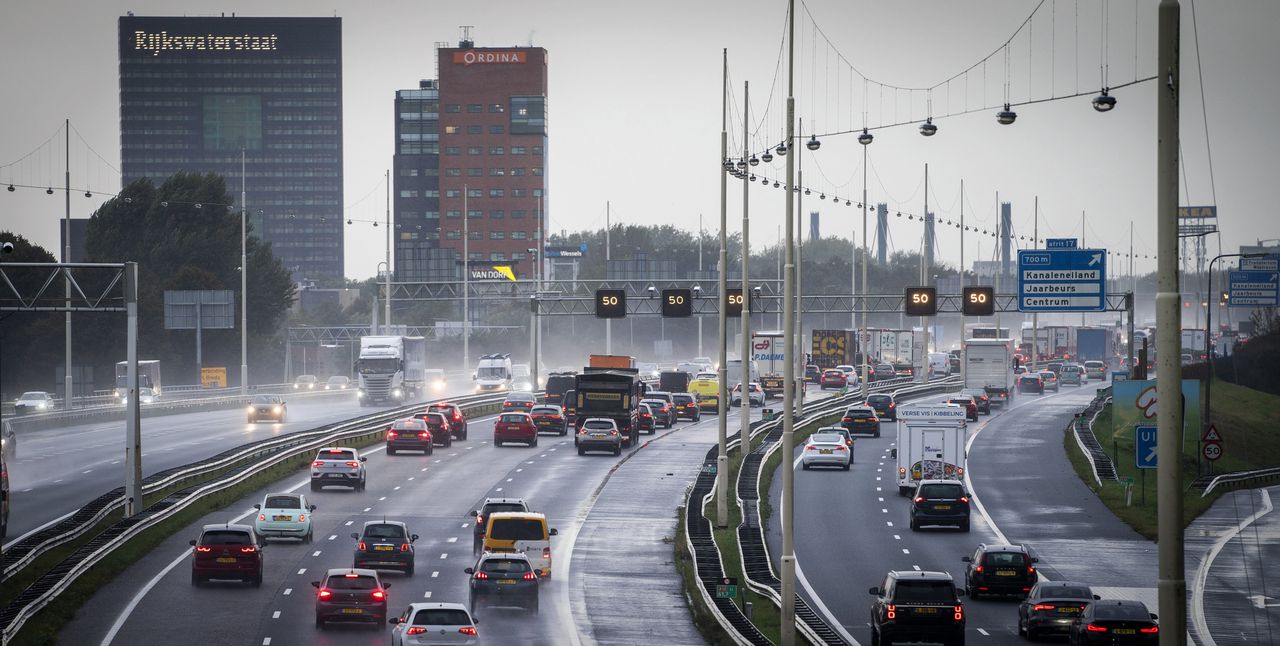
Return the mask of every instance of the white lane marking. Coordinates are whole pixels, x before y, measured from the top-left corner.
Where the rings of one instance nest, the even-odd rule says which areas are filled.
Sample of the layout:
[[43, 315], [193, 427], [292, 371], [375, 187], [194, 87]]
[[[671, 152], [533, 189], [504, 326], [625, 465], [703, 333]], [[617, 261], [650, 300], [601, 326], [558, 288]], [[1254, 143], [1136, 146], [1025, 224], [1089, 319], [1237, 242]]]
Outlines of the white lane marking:
[[427, 471], [427, 467], [423, 467], [420, 471], [422, 472], [426, 472]]
[[84, 471], [83, 470], [82, 474], [88, 474], [92, 472], [93, 470], [94, 469], [89, 469]]
[[384, 496], [377, 499], [380, 501], [384, 501], [386, 500], [386, 496]]
[[499, 487], [495, 489], [495, 492], [500, 492], [504, 489], [501, 487]]
[[450, 453], [449, 456], [451, 457], [455, 457], [459, 455], [458, 453]]
[[552, 452], [556, 451], [558, 449], [554, 448], [550, 448], [549, 451]]
[[350, 520], [345, 522], [345, 526], [351, 526], [353, 523], [354, 522]]
[[876, 472], [881, 472], [884, 470], [881, 468], [877, 468]]
[[438, 578], [439, 574], [439, 571], [433, 571], [431, 575], [431, 578]]
[[505, 480], [507, 481], [505, 482], [512, 482], [513, 480], [513, 478], [509, 478]]
[[436, 463], [440, 463], [444, 460], [440, 459], [436, 459], [435, 461]]
[[321, 554], [321, 550], [315, 550], [312, 555], [313, 557], [317, 557]]
[[336, 539], [338, 535], [334, 534], [332, 535], [330, 535], [327, 540], [329, 540], [331, 541]]
[[880, 492], [883, 489], [880, 487], [876, 487], [876, 491]]
[[[363, 512], [369, 512], [371, 509], [371, 507], [367, 507], [363, 509]], [[350, 524], [349, 522], [348, 524]]]
[[426, 591], [424, 594], [424, 598], [428, 598], [428, 599], [432, 597], [432, 591]]
[[401, 486], [396, 486], [392, 489], [395, 490], [400, 490], [401, 488]]
[[534, 464], [535, 461], [533, 460], [531, 460], [526, 462], [528, 464]]
[[884, 464], [884, 462], [879, 462], [879, 466], [883, 466]]
[[890, 527], [894, 526], [892, 525], [894, 524], [890, 521], [886, 521], [886, 525]]
[[416, 478], [413, 476], [411, 476], [407, 478], [410, 481], [414, 480]]
[[981, 628], [978, 628], [977, 631], [983, 635], [985, 636], [989, 636], [990, 634], [985, 630]]
[[546, 453], [543, 454], [538, 457], [543, 458], [549, 457], [545, 454]]
[[905, 548], [902, 548], [902, 552], [905, 554], [910, 554], [910, 553], [909, 549]]
[[291, 595], [292, 591], [292, 588], [287, 588], [283, 591], [282, 596], [287, 596]]
[[300, 568], [297, 573], [299, 575], [301, 575], [305, 573], [306, 572], [306, 568]]
[[473, 446], [468, 446], [464, 448], [467, 450], [471, 450], [475, 447]]
[[523, 470], [523, 468], [518, 468], [517, 467], [516, 472], [522, 472]]
[[884, 502], [884, 498], [882, 497], [878, 497], [878, 501], [880, 502]]
[[274, 619], [279, 619], [280, 615], [281, 615], [281, 611], [274, 611], [272, 617]]
[[882, 508], [882, 513], [888, 513], [888, 512], [887, 508]]
[[448, 555], [448, 553], [443, 553], [440, 555], [440, 559], [447, 559]]
[[447, 539], [448, 544], [449, 543], [456, 543], [458, 539], [458, 537], [451, 537]]
[[121, 461], [120, 460], [116, 460], [111, 462], [112, 465], [117, 465], [121, 463]]
[[466, 528], [471, 524], [469, 523], [462, 523], [461, 526], [461, 528]]
[[914, 565], [912, 566], [915, 571], [921, 571], [921, 567], [918, 565]]
[[876, 476], [875, 479], [877, 481], [881, 481], [881, 476]]
[[1216, 646], [1216, 643], [1208, 629], [1203, 610], [1203, 597], [1208, 574], [1213, 562], [1224, 547], [1230, 541], [1239, 533], [1259, 518], [1273, 510], [1271, 499], [1267, 489], [1260, 489], [1262, 508], [1249, 517], [1243, 520], [1229, 531], [1224, 532], [1215, 542], [1201, 563], [1196, 573], [1195, 578], [1192, 601], [1192, 621], [1202, 646]]
[[23, 493], [29, 492], [33, 490], [32, 488], [28, 488], [23, 490]]
[[272, 643], [272, 638], [270, 637], [265, 637], [263, 640], [262, 645], [264, 646], [268, 646]]
[[895, 540], [901, 540], [901, 536], [896, 534], [893, 535], [893, 536]]

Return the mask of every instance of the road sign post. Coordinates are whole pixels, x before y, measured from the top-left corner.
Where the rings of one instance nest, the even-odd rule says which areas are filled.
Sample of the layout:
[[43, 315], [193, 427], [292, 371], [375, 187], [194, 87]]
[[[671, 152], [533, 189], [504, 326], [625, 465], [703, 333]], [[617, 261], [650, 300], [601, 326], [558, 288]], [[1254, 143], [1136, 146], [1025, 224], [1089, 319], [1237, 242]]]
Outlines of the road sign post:
[[1141, 480], [1142, 496], [1141, 504], [1145, 506], [1145, 475], [1148, 470], [1158, 468], [1157, 449], [1157, 427], [1153, 425], [1135, 426], [1135, 457], [1136, 465], [1142, 476]]
[[1024, 312], [1081, 312], [1105, 310], [1106, 280], [1106, 251], [1101, 249], [1067, 249], [1019, 250], [1019, 295], [1018, 310]]
[[716, 585], [715, 597], [719, 599], [735, 599], [738, 595], [738, 583], [736, 577], [724, 577], [719, 579]]

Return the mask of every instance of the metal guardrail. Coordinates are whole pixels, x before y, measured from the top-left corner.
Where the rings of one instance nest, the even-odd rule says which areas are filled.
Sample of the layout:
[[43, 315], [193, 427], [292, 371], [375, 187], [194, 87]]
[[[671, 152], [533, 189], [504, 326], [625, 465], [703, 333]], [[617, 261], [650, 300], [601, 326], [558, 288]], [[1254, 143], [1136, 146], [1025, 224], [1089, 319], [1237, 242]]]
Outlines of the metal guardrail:
[[[144, 530], [169, 518], [208, 495], [233, 486], [246, 478], [288, 460], [340, 440], [381, 432], [387, 423], [428, 403], [419, 403], [308, 431], [243, 445], [207, 460], [155, 474], [147, 479], [144, 488], [154, 491], [184, 478], [196, 477], [229, 466], [237, 461], [258, 456], [263, 458], [233, 469], [215, 480], [175, 492], [136, 515], [119, 521], [81, 547], [26, 589], [0, 613], [5, 641], [12, 639], [22, 625], [95, 564]], [[124, 501], [122, 487], [101, 496], [61, 523], [27, 536], [4, 555], [6, 579], [25, 568], [40, 555], [83, 534]], [[485, 394], [449, 399], [467, 408], [499, 403], [504, 395]]]
[[1236, 485], [1245, 484], [1252, 488], [1267, 482], [1280, 481], [1280, 467], [1272, 467], [1263, 469], [1223, 473], [1213, 477], [1205, 488], [1201, 497], [1207, 497], [1218, 485]]
[[[1090, 464], [1096, 482], [1102, 487], [1103, 480], [1116, 481], [1118, 478], [1114, 463], [1098, 441], [1093, 431], [1093, 427], [1096, 420], [1110, 402], [1109, 389], [1099, 389], [1087, 408], [1074, 419], [1072, 425], [1073, 434], [1080, 449]], [[1078, 423], [1088, 416], [1086, 424]]]

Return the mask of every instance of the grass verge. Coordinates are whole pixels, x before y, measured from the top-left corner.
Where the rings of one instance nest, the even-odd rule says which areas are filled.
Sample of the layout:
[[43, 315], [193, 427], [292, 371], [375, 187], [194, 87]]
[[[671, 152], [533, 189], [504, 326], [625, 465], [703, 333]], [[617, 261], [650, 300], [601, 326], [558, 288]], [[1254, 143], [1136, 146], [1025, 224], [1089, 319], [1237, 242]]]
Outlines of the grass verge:
[[[1155, 540], [1157, 531], [1156, 475], [1154, 470], [1137, 469], [1135, 462], [1135, 440], [1132, 428], [1116, 430], [1112, 424], [1112, 412], [1109, 406], [1098, 417], [1093, 427], [1095, 436], [1116, 465], [1118, 479], [1132, 478], [1134, 483], [1130, 502], [1126, 504], [1125, 487], [1118, 481], [1105, 481], [1099, 486], [1085, 457], [1078, 447], [1070, 427], [1064, 432], [1064, 448], [1078, 476], [1116, 516], [1147, 538]], [[1270, 416], [1280, 407], [1280, 397], [1228, 383], [1215, 381], [1213, 388], [1212, 421], [1225, 436], [1225, 455], [1212, 466], [1215, 473], [1262, 468], [1280, 463], [1280, 436], [1271, 431]], [[1201, 490], [1189, 489], [1183, 493], [1184, 523], [1189, 524], [1209, 507], [1227, 489], [1217, 488], [1209, 496], [1201, 497]], [[1200, 445], [1196, 438], [1188, 438], [1182, 454], [1181, 467], [1183, 484], [1189, 486], [1205, 467], [1202, 461], [1198, 464]], [[1146, 475], [1144, 500], [1143, 471], [1151, 471]]]
[[692, 615], [695, 627], [706, 641], [713, 646], [732, 646], [735, 642], [720, 625], [714, 614], [706, 604], [697, 588], [699, 584], [693, 558], [688, 548], [685, 530], [685, 506], [677, 507], [677, 528], [674, 552], [676, 567], [682, 581], [686, 598]]

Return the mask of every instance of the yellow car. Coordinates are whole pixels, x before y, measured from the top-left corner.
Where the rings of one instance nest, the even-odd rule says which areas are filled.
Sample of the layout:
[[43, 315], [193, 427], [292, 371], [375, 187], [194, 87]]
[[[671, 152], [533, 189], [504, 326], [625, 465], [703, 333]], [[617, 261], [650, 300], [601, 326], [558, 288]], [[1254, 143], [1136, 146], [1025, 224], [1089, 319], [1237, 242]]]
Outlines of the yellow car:
[[714, 412], [718, 410], [719, 385], [717, 376], [713, 373], [699, 373], [696, 378], [689, 383], [687, 391], [694, 395], [698, 403], [699, 409], [703, 411]]

